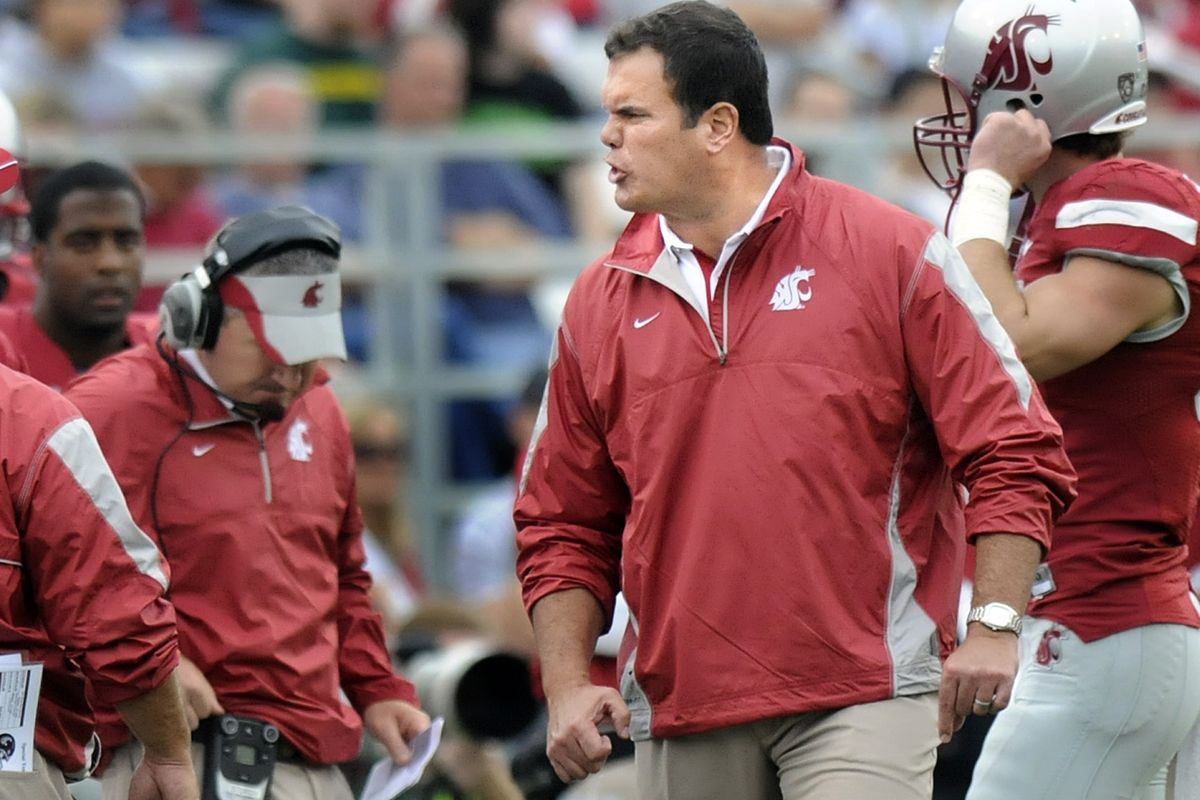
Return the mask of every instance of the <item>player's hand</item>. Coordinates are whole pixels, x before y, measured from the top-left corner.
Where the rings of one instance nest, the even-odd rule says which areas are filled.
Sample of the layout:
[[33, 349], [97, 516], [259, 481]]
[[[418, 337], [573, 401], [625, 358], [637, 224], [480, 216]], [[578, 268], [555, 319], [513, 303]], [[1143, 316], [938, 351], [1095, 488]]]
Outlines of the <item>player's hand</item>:
[[363, 714], [364, 726], [384, 747], [393, 761], [398, 764], [406, 764], [412, 757], [412, 752], [408, 743], [419, 734], [431, 726], [431, 721], [428, 715], [412, 704], [399, 700], [385, 700], [374, 703], [366, 708]]
[[605, 763], [612, 751], [612, 743], [599, 730], [600, 724], [609, 720], [621, 738], [629, 738], [630, 714], [628, 707], [615, 689], [591, 684], [563, 688], [547, 698], [549, 713], [547, 736], [547, 755], [558, 777], [566, 782], [578, 780], [598, 771]]
[[979, 624], [970, 624], [966, 641], [955, 650], [945, 662], [939, 695], [938, 733], [942, 742], [947, 742], [971, 714], [983, 716], [996, 713], [1008, 706], [1018, 665], [1018, 636], [1012, 633], [992, 631]]
[[129, 800], [199, 800], [199, 789], [190, 757], [182, 761], [173, 761], [159, 760], [147, 754], [133, 774], [129, 790]]
[[1022, 109], [1015, 112], [995, 112], [988, 114], [972, 141], [968, 163], [968, 170], [979, 168], [991, 169], [1005, 178], [1015, 188], [1023, 186], [1038, 168], [1042, 166], [1052, 153], [1049, 126], [1042, 120], [1035, 118], [1028, 110]]
[[194, 731], [198, 728], [200, 720], [214, 715], [223, 714], [224, 710], [218, 700], [214, 690], [206, 678], [196, 665], [187, 658], [181, 657], [179, 666], [176, 672], [180, 684], [184, 710], [189, 728]]

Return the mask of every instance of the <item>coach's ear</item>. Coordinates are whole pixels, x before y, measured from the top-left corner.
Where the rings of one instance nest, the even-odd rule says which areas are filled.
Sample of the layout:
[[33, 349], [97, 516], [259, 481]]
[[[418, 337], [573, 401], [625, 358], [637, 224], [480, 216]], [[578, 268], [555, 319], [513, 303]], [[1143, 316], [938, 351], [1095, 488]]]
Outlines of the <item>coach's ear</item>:
[[729, 102], [721, 101], [710, 107], [702, 116], [699, 123], [705, 136], [706, 148], [710, 154], [719, 153], [727, 147], [739, 133], [740, 127], [740, 117], [737, 108]]

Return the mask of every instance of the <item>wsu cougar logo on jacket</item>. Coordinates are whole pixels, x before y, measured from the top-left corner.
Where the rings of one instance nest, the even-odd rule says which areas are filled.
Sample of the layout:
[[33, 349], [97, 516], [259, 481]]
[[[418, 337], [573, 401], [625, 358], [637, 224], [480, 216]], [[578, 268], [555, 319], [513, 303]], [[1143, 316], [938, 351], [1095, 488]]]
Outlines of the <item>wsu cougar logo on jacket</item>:
[[774, 291], [771, 301], [772, 309], [776, 311], [796, 310], [803, 309], [814, 293], [809, 280], [815, 276], [815, 270], [797, 266], [793, 272], [787, 275], [779, 281]]
[[309, 432], [309, 424], [303, 419], [297, 418], [288, 431], [287, 444], [289, 454], [294, 461], [311, 461], [313, 453], [313, 445], [308, 436]]
[[1002, 25], [993, 36], [988, 52], [976, 82], [987, 82], [982, 88], [1018, 91], [1026, 91], [1036, 86], [1033, 72], [1042, 75], [1048, 74], [1053, 66], [1053, 58], [1047, 48], [1044, 60], [1039, 60], [1025, 49], [1027, 37], [1034, 31], [1040, 31], [1045, 34], [1049, 26], [1059, 24], [1059, 16], [1034, 14], [1031, 5], [1025, 15]]

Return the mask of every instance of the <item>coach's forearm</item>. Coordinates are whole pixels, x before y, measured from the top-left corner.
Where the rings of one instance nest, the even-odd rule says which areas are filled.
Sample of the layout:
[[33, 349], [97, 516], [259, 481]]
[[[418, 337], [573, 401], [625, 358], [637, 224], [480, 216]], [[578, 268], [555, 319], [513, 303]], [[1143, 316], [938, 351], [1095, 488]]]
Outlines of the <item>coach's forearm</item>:
[[181, 693], [176, 675], [172, 673], [170, 677], [157, 687], [136, 698], [118, 705], [117, 709], [137, 738], [144, 746], [148, 757], [160, 761], [190, 761], [191, 736], [182, 705]]
[[975, 539], [976, 558], [973, 605], [977, 606], [991, 602], [1005, 603], [1019, 612], [1024, 612], [1029, 600], [1034, 574], [1043, 556], [1042, 547], [1038, 542], [1026, 536], [1011, 534], [982, 534]]
[[561, 591], [543, 597], [533, 607], [531, 616], [542, 675], [543, 688], [548, 696], [558, 689], [590, 683], [589, 667], [604, 620], [602, 608], [596, 598], [586, 589], [579, 588]]

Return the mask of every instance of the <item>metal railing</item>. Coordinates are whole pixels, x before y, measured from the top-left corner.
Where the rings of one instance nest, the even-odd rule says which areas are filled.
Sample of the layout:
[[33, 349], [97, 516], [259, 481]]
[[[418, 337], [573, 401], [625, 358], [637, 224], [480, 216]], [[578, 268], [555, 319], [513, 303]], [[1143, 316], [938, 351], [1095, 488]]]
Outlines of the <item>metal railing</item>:
[[[290, 159], [307, 162], [364, 164], [364, 235], [358, 246], [347, 249], [343, 267], [345, 280], [368, 286], [372, 322], [377, 332], [371, 343], [368, 379], [372, 389], [409, 411], [412, 440], [408, 504], [431, 583], [440, 589], [448, 586], [447, 522], [474, 489], [448, 479], [445, 402], [453, 398], [514, 396], [525, 376], [503, 368], [452, 366], [444, 359], [439, 313], [448, 279], [573, 277], [608, 245], [584, 242], [547, 244], [481, 252], [449, 250], [440, 240], [439, 164], [445, 160], [463, 158], [553, 158], [567, 160], [603, 158], [597, 122], [510, 132], [444, 131], [407, 135], [377, 131], [327, 133], [298, 139], [254, 138], [216, 132], [202, 136], [35, 136], [27, 144], [27, 160], [34, 166], [64, 165], [85, 158], [102, 158], [127, 163], [179, 163], [218, 167]], [[778, 124], [779, 133], [820, 159], [822, 174], [869, 190], [875, 190], [882, 166], [891, 153], [911, 147], [910, 129], [867, 121], [850, 127]], [[1136, 134], [1138, 147], [1200, 146], [1200, 117], [1161, 119]], [[161, 282], [175, 278], [198, 260], [198, 251], [153, 252], [148, 259], [147, 280]], [[401, 225], [393, 224], [400, 212], [406, 217]]]

